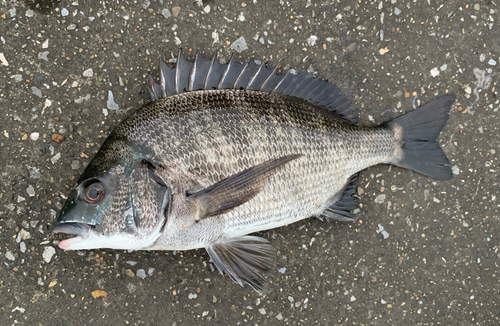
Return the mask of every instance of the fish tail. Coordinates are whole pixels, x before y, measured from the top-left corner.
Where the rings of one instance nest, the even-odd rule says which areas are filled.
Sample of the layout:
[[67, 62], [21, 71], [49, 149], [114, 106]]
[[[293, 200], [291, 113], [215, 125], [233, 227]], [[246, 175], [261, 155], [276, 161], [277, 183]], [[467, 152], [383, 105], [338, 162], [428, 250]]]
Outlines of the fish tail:
[[395, 142], [400, 146], [395, 148], [393, 157], [391, 164], [410, 169], [427, 176], [440, 180], [448, 180], [452, 178], [452, 172], [450, 167], [450, 163], [444, 152], [437, 142], [437, 138], [445, 125], [449, 117], [449, 113], [452, 103], [455, 101], [456, 95], [445, 95], [430, 102], [415, 110], [395, 119], [387, 124], [394, 130]]

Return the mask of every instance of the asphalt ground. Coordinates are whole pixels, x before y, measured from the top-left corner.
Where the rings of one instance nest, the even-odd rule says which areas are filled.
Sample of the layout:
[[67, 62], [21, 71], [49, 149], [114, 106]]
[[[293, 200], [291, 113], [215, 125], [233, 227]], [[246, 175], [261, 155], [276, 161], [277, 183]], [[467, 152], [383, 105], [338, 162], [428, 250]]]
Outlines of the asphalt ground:
[[[0, 1], [0, 325], [406, 325], [498, 325], [500, 321], [499, 155], [500, 151], [499, 125], [498, 70], [500, 64], [499, 1], [482, 1], [334, 1], [174, 1], [8, 1]], [[218, 48], [221, 60], [228, 60], [232, 52], [241, 62], [253, 57], [288, 69], [305, 70], [334, 82], [358, 109], [362, 124], [380, 124], [448, 92], [458, 95], [448, 123], [439, 140], [453, 166], [454, 180], [439, 182], [404, 169], [383, 165], [364, 170], [358, 190], [361, 204], [357, 222], [348, 225], [311, 219], [260, 234], [274, 244], [278, 258], [276, 272], [270, 280], [271, 293], [263, 296], [239, 286], [217, 272], [204, 251], [162, 252], [100, 250], [65, 252], [56, 246], [63, 237], [50, 232], [66, 195], [110, 131], [131, 112], [147, 102], [146, 73], [151, 70], [157, 76], [158, 58], [174, 59], [180, 46], [192, 60], [197, 49], [208, 57]]]

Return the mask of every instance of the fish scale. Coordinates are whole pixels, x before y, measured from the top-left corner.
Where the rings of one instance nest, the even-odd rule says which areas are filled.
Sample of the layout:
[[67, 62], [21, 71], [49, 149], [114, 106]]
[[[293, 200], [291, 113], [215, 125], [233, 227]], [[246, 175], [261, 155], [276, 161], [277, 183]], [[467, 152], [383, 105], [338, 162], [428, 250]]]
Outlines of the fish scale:
[[[390, 129], [361, 127], [351, 124], [340, 124], [337, 118], [322, 108], [311, 109], [311, 105], [302, 100], [281, 95], [242, 90], [221, 91], [214, 90], [185, 93], [155, 101], [135, 118], [126, 120], [126, 124], [137, 125], [136, 119], [150, 121], [148, 130], [140, 129], [133, 131], [131, 141], [139, 143], [139, 147], [146, 147], [150, 144], [163, 144], [154, 155], [163, 158], [163, 163], [177, 164], [197, 178], [194, 183], [212, 184], [257, 164], [286, 155], [298, 153], [307, 154], [304, 158], [290, 163], [269, 179], [269, 186], [253, 199], [230, 212], [217, 217], [217, 223], [226, 223], [223, 229], [211, 239], [198, 235], [212, 220], [201, 221], [199, 226], [186, 231], [182, 244], [177, 243], [178, 236], [171, 240], [168, 231], [157, 240], [155, 247], [174, 248], [200, 247], [226, 236], [236, 236], [265, 229], [270, 222], [278, 226], [285, 225], [310, 216], [318, 215], [330, 204], [333, 197], [342, 190], [351, 175], [369, 166], [388, 161], [393, 149], [393, 133]], [[217, 105], [196, 107], [191, 103], [201, 103], [214, 92]], [[194, 126], [199, 125], [200, 113], [206, 118], [208, 128], [199, 131]], [[182, 146], [173, 146], [164, 142], [162, 138], [176, 138]], [[155, 124], [149, 115], [154, 113], [163, 115]], [[177, 230], [176, 221], [169, 221], [166, 229]], [[158, 138], [153, 130], [163, 130], [164, 137]], [[188, 221], [178, 221], [179, 225], [192, 223], [191, 217], [187, 217]], [[181, 131], [179, 125], [192, 126]], [[269, 198], [273, 198], [272, 205], [267, 205]], [[283, 208], [276, 212], [276, 205]], [[306, 117], [309, 123], [301, 123]], [[266, 122], [261, 124], [262, 116]], [[248, 147], [259, 142], [257, 146]], [[364, 146], [352, 145], [357, 143]]]
[[268, 291], [266, 277], [274, 267], [274, 251], [269, 241], [249, 234], [282, 226], [313, 216], [323, 219], [350, 222], [355, 221], [350, 212], [357, 208], [355, 193], [358, 172], [373, 165], [384, 163], [404, 167], [437, 179], [446, 180], [452, 177], [449, 161], [436, 139], [447, 121], [454, 95], [446, 95], [391, 121], [372, 128], [357, 125], [352, 105], [333, 84], [306, 74], [279, 73], [278, 69], [249, 60], [245, 65], [232, 60], [226, 64], [218, 64], [216, 54], [211, 61], [197, 53], [194, 64], [185, 59], [180, 51], [176, 69], [172, 69], [161, 59], [159, 84], [149, 75], [151, 102], [130, 115], [113, 130], [79, 179], [63, 207], [54, 232], [77, 235], [59, 242], [60, 248], [72, 250], [101, 248], [159, 250], [184, 250], [205, 248], [218, 269], [240, 285], [246, 285], [261, 293]]

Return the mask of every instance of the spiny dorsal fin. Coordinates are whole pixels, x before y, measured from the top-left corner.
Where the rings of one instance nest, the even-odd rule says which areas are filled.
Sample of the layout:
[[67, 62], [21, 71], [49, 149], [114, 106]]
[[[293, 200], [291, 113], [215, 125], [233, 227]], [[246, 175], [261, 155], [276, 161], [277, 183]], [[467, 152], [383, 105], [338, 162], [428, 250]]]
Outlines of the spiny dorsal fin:
[[198, 52], [193, 62], [186, 60], [180, 49], [175, 70], [169, 67], [160, 58], [160, 85], [156, 84], [151, 78], [149, 85], [150, 96], [153, 101], [165, 97], [189, 91], [217, 89], [237, 89], [258, 90], [264, 92], [282, 94], [301, 98], [309, 102], [326, 108], [353, 122], [358, 121], [353, 114], [353, 106], [347, 98], [339, 93], [339, 88], [325, 80], [310, 76], [307, 72], [296, 74], [289, 72], [285, 74], [277, 72], [277, 68], [269, 67], [267, 63], [259, 65], [252, 58], [245, 64], [237, 62], [232, 59], [226, 64], [220, 64], [217, 59], [217, 51], [211, 60], [207, 60]]
[[193, 62], [186, 60], [182, 54], [182, 50], [180, 48], [179, 52], [176, 65], [175, 78], [175, 90], [176, 94], [184, 93], [184, 92], [188, 91], [190, 81], [189, 81], [191, 73]]

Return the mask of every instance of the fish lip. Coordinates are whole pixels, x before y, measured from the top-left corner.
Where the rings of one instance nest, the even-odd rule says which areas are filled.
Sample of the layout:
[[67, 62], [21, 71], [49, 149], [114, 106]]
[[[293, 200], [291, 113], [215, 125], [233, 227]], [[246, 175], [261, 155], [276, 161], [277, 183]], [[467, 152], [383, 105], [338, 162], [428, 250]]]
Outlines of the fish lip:
[[59, 233], [75, 235], [79, 236], [83, 239], [87, 239], [89, 237], [94, 226], [85, 223], [75, 222], [60, 222], [58, 223], [57, 223], [53, 230], [54, 233]]

